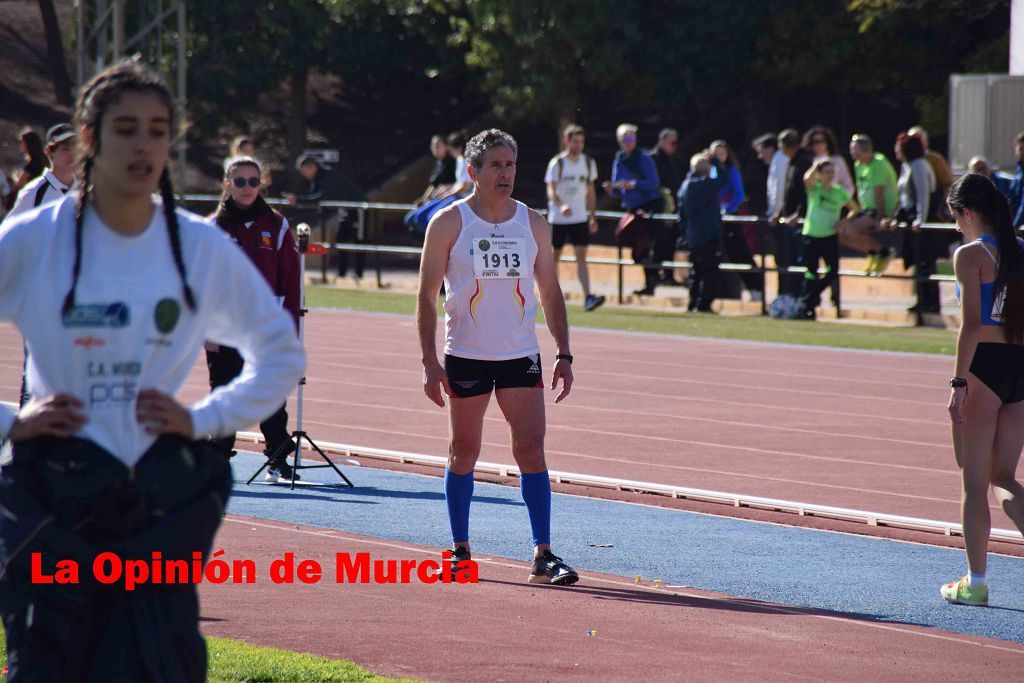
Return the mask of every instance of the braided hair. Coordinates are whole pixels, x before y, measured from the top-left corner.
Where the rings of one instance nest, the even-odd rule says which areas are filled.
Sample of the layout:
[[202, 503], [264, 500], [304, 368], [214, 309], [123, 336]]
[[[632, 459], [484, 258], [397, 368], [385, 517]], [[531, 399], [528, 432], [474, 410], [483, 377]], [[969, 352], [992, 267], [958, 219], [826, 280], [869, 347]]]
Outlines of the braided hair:
[[951, 188], [947, 203], [955, 214], [971, 208], [978, 214], [982, 222], [994, 232], [999, 252], [995, 289], [1006, 288], [1006, 296], [1003, 309], [1003, 316], [1006, 341], [1013, 344], [1024, 344], [1024, 255], [1011, 219], [1008, 200], [996, 187], [990, 179], [977, 173], [969, 173], [960, 177]]
[[[71, 286], [63, 302], [62, 313], [67, 314], [75, 306], [75, 293], [81, 270], [82, 252], [82, 238], [85, 209], [93, 191], [92, 173], [95, 157], [101, 149], [102, 119], [108, 107], [117, 102], [125, 92], [145, 92], [155, 94], [167, 108], [172, 136], [176, 134], [178, 124], [175, 106], [170, 91], [159, 75], [133, 58], [121, 62], [99, 73], [84, 86], [79, 96], [74, 117], [76, 129], [86, 128], [92, 132], [92, 146], [86, 147], [80, 136], [80, 164], [77, 172], [79, 188], [75, 209], [74, 260]], [[169, 167], [164, 167], [159, 181], [162, 204], [175, 265], [181, 280], [184, 298], [190, 310], [196, 309], [195, 297], [187, 281], [180, 240], [180, 234]]]

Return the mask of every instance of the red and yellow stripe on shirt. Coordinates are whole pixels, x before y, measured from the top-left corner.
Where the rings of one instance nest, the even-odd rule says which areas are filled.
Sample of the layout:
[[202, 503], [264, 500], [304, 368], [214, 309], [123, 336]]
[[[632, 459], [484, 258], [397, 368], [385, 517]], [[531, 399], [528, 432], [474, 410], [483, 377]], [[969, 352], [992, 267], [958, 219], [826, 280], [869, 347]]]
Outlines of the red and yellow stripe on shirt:
[[514, 297], [520, 309], [520, 324], [525, 316], [525, 297], [522, 292], [520, 286], [520, 279], [517, 277], [514, 293]]
[[473, 294], [470, 298], [470, 311], [471, 317], [475, 325], [477, 324], [476, 313], [477, 307], [480, 301], [483, 297], [483, 289], [482, 291], [480, 280], [476, 278], [475, 286], [475, 290]]

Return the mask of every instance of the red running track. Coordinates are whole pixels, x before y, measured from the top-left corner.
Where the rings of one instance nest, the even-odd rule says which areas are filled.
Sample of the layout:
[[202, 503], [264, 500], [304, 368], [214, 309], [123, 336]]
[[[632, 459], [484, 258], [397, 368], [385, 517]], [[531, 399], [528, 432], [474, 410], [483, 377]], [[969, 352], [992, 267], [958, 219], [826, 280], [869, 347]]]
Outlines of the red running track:
[[[578, 328], [572, 331], [576, 381], [571, 397], [555, 407], [548, 391], [547, 456], [552, 469], [951, 521], [958, 520], [959, 488], [945, 406], [951, 359], [945, 357], [775, 345], [720, 340], [612, 332]], [[316, 439], [437, 455], [447, 454], [447, 415], [423, 397], [416, 328], [412, 316], [316, 310], [307, 319], [306, 345], [309, 357], [305, 427]], [[16, 401], [21, 359], [20, 339], [10, 325], [0, 327], [0, 400]], [[512, 464], [506, 425], [494, 404], [486, 417], [482, 460]], [[192, 401], [207, 391], [206, 369], [200, 358], [182, 397]], [[553, 347], [543, 326], [539, 330], [548, 377]], [[1011, 528], [1010, 522], [992, 500], [994, 526]]]
[[334, 553], [369, 552], [375, 560], [438, 559], [437, 549], [358, 536], [354, 534], [228, 515], [215, 546], [232, 558], [253, 558], [261, 568], [288, 549], [321, 562], [330, 578], [312, 585], [277, 585], [265, 580], [250, 584], [201, 585], [204, 633], [353, 661], [379, 674], [433, 680], [470, 681], [580, 681], [613, 680], [668, 681], [689, 680], [712, 681], [819, 680], [860, 682], [879, 680], [1011, 680], [1019, 676], [1024, 658], [1024, 646], [904, 624], [878, 622], [853, 616], [776, 605], [686, 588], [658, 588], [619, 577], [588, 572], [585, 581], [569, 590], [524, 583], [528, 565], [501, 558], [475, 557], [481, 564], [479, 585], [334, 584]]

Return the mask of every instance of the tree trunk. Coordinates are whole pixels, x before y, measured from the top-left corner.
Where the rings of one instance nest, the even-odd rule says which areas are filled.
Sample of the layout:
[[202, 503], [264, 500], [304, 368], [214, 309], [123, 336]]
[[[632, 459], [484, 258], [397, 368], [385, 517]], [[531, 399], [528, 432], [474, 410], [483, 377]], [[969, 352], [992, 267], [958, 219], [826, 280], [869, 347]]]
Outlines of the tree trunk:
[[53, 0], [38, 0], [43, 22], [47, 45], [47, 57], [53, 80], [56, 98], [60, 104], [69, 107], [73, 105], [70, 76], [67, 67], [59, 22], [56, 13]]
[[290, 153], [293, 160], [304, 150], [306, 142], [306, 99], [308, 75], [308, 69], [303, 68], [295, 73], [290, 85], [291, 91], [291, 99], [288, 123], [288, 137]]

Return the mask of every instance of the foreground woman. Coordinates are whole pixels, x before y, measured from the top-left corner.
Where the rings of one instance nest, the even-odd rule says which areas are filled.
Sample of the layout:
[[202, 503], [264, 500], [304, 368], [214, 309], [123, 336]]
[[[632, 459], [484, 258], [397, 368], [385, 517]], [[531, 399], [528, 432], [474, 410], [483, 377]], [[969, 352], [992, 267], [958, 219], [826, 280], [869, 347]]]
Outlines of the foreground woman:
[[[232, 486], [227, 460], [203, 441], [259, 421], [278, 408], [301, 376], [305, 359], [291, 323], [256, 270], [219, 229], [176, 207], [167, 164], [177, 122], [170, 92], [158, 77], [134, 61], [101, 71], [81, 92], [74, 121], [80, 137], [79, 191], [9, 222], [0, 233], [0, 320], [13, 321], [25, 338], [30, 354], [27, 376], [32, 401], [17, 414], [0, 405], [0, 433], [13, 441], [13, 458], [0, 472], [0, 563], [0, 607], [6, 632], [10, 680], [204, 680], [206, 669], [205, 645], [198, 628], [199, 607], [195, 584], [144, 584], [130, 592], [118, 585], [100, 585], [92, 576], [96, 554], [111, 551], [120, 559], [190, 560], [208, 554]], [[241, 377], [188, 408], [174, 399], [190, 372], [205, 338], [237, 348], [247, 362]], [[72, 560], [80, 569], [80, 582], [63, 585], [32, 582], [32, 574], [54, 576], [57, 561]]]

